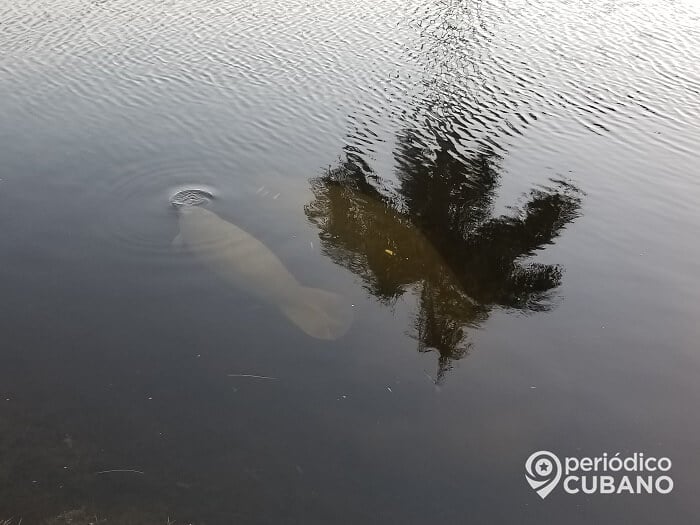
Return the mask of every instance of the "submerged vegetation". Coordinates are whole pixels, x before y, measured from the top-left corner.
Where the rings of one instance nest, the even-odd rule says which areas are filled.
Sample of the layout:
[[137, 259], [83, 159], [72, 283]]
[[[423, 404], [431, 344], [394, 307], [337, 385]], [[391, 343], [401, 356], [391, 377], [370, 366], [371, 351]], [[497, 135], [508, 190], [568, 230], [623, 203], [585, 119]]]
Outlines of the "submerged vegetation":
[[[152, 515], [141, 513], [137, 511], [128, 511], [107, 516], [86, 510], [86, 508], [80, 508], [63, 512], [56, 516], [42, 521], [41, 525], [147, 525], [175, 525], [175, 521], [168, 517], [163, 520]], [[22, 525], [26, 522], [21, 518], [0, 520], [0, 525]]]

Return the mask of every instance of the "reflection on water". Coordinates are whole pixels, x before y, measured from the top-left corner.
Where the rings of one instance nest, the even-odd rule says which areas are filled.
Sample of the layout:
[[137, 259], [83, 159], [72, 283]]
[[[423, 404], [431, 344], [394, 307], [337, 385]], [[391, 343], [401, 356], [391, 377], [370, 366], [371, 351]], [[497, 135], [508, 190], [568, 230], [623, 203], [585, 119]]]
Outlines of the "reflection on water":
[[562, 282], [562, 266], [536, 263], [527, 259], [555, 240], [580, 213], [581, 193], [570, 181], [550, 179], [548, 185], [533, 189], [522, 199], [523, 203], [501, 216], [495, 210], [501, 172], [499, 162], [507, 151], [505, 139], [537, 118], [521, 109], [511, 110], [510, 93], [482, 88], [489, 82], [480, 68], [491, 52], [489, 44], [475, 48], [474, 41], [491, 30], [481, 14], [481, 2], [440, 1], [426, 10], [420, 7], [408, 14], [408, 24], [416, 28], [421, 46], [407, 51], [422, 65], [420, 93], [393, 110], [401, 125], [392, 151], [394, 173], [386, 174], [370, 165], [374, 150], [372, 126], [353, 116], [355, 126], [339, 163], [311, 182], [314, 200], [306, 206], [307, 217], [318, 227], [324, 254], [360, 277], [371, 294], [388, 305], [409, 291], [417, 295], [417, 309], [413, 330], [420, 352], [438, 351], [437, 382], [442, 380], [454, 361], [469, 353], [471, 346], [466, 328], [480, 325], [495, 306], [534, 312], [552, 308], [552, 291]]
[[444, 148], [433, 153], [415, 144], [415, 134], [407, 132], [401, 136], [397, 153], [399, 189], [393, 196], [384, 193], [380, 177], [358, 156], [348, 151], [343, 161], [312, 182], [313, 200], [306, 208], [307, 217], [318, 227], [323, 253], [361, 278], [369, 292], [388, 306], [409, 291], [418, 295], [418, 309], [414, 326], [419, 352], [435, 351], [439, 352], [437, 382], [443, 378], [452, 361], [467, 355], [470, 347], [465, 327], [476, 326], [485, 320], [492, 308], [499, 306], [527, 311], [542, 311], [551, 308], [551, 291], [561, 283], [562, 270], [560, 266], [528, 262], [527, 258], [553, 242], [566, 226], [577, 217], [580, 207], [580, 194], [574, 186], [564, 181], [552, 181], [550, 186], [531, 190], [522, 205], [508, 214], [495, 216], [493, 212], [499, 177], [497, 158], [493, 153], [480, 152], [468, 163], [456, 158], [447, 141], [438, 141]]

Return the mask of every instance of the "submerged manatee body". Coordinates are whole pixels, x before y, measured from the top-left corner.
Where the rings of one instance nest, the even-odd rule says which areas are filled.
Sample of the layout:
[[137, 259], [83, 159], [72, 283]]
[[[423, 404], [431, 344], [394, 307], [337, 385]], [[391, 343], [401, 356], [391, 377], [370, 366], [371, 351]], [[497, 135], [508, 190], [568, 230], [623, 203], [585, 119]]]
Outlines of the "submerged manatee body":
[[176, 206], [180, 231], [174, 242], [184, 247], [206, 266], [215, 272], [227, 282], [276, 307], [291, 321], [307, 334], [315, 338], [329, 340], [337, 339], [346, 333], [352, 321], [352, 311], [349, 304], [339, 295], [323, 290], [303, 286], [287, 269], [279, 258], [261, 242], [239, 227], [222, 219], [215, 213], [199, 206], [187, 204]]

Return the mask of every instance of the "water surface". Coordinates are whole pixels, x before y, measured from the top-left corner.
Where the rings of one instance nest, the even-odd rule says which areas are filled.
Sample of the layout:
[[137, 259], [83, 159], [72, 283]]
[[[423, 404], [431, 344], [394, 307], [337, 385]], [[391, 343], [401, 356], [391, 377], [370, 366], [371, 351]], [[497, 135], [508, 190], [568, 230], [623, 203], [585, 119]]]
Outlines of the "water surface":
[[[0, 519], [62, 523], [81, 512], [119, 523], [516, 523], [691, 523], [700, 513], [695, 490], [700, 474], [698, 451], [700, 255], [699, 230], [700, 7], [689, 1], [595, 2], [456, 1], [276, 2], [30, 0], [0, 6], [0, 334]], [[183, 189], [202, 190], [210, 210], [262, 241], [301, 283], [342, 294], [353, 308], [354, 322], [348, 334], [336, 341], [313, 340], [268, 304], [231, 286], [171, 244], [179, 229], [170, 198]], [[524, 460], [540, 448], [566, 455], [641, 452], [672, 457], [675, 488], [669, 496], [536, 496], [524, 480]]]

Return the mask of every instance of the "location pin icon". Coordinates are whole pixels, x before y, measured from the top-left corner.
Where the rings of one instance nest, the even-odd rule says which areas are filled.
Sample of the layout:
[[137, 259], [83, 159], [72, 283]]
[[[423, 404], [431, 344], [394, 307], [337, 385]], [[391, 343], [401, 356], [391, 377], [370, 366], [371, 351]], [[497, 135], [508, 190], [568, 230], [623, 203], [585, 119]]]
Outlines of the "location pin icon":
[[537, 451], [529, 456], [525, 465], [526, 475], [526, 479], [531, 487], [536, 491], [539, 496], [543, 499], [556, 487], [561, 478], [562, 472], [561, 463], [558, 457], [554, 454], [548, 451]]

